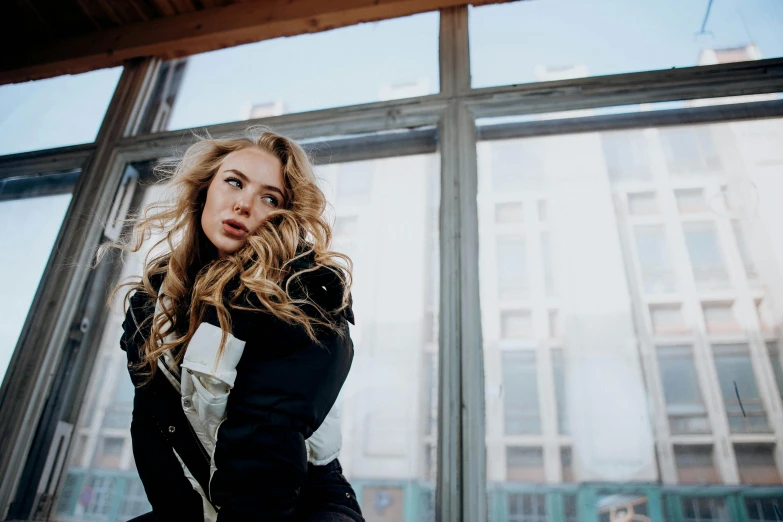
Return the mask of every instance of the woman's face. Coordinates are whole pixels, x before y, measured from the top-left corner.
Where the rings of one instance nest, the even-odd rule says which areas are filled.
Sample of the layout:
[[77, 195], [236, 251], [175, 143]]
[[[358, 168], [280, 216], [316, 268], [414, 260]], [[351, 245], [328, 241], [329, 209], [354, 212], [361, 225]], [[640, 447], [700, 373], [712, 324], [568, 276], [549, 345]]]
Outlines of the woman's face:
[[282, 162], [273, 155], [254, 148], [247, 148], [227, 154], [208, 188], [206, 201], [201, 218], [201, 226], [206, 236], [217, 249], [221, 257], [234, 253], [246, 243], [248, 236], [258, 229], [270, 213], [283, 207], [286, 196], [284, 190]]

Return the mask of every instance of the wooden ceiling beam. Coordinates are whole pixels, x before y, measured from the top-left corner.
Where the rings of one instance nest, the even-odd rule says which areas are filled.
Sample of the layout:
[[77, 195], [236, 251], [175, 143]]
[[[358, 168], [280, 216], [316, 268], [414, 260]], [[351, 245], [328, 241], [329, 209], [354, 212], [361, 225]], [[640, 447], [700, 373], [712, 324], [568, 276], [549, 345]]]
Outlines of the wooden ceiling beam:
[[499, 3], [505, 0], [251, 0], [219, 7], [136, 23], [54, 41], [38, 46], [21, 46], [12, 53], [2, 53], [0, 60], [0, 85], [92, 70], [120, 65], [124, 60], [144, 56], [167, 58], [179, 57], [273, 38], [316, 32], [366, 22], [398, 17], [470, 3], [476, 5]]

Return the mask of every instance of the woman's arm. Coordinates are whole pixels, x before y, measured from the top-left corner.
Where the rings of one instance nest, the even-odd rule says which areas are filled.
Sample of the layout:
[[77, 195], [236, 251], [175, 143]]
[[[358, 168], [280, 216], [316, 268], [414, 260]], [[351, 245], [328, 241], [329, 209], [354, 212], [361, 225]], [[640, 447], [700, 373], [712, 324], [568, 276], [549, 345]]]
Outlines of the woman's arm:
[[214, 457], [215, 468], [210, 484], [210, 497], [219, 508], [219, 522], [260, 519], [283, 520], [292, 516], [298, 505], [299, 494], [307, 479], [307, 455], [304, 441], [321, 425], [335, 401], [348, 373], [353, 355], [353, 347], [344, 319], [340, 319], [341, 330], [322, 335], [318, 343], [309, 342], [302, 348], [293, 350], [283, 357], [271, 359], [265, 357], [265, 349], [287, 344], [295, 348], [302, 336], [278, 324], [270, 328], [266, 320], [257, 324], [268, 326], [261, 328], [247, 346], [237, 369], [237, 380], [228, 400], [226, 420], [219, 426]]

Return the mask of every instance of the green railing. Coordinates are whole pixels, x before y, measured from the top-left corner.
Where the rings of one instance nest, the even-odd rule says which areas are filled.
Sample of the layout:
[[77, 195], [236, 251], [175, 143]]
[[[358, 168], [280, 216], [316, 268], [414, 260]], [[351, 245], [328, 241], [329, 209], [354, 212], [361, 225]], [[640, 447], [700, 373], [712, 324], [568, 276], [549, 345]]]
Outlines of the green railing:
[[[625, 519], [633, 511], [633, 521], [670, 522], [783, 522], [783, 486], [766, 487], [756, 486], [662, 486], [658, 484], [579, 484], [541, 485], [510, 483], [489, 483], [488, 494], [489, 522], [611, 522]], [[122, 522], [150, 510], [138, 475], [133, 471], [119, 471], [72, 468], [68, 472], [57, 509], [57, 519], [63, 521]], [[352, 479], [351, 481], [369, 522], [379, 518], [396, 522], [434, 522], [434, 484], [422, 481]]]

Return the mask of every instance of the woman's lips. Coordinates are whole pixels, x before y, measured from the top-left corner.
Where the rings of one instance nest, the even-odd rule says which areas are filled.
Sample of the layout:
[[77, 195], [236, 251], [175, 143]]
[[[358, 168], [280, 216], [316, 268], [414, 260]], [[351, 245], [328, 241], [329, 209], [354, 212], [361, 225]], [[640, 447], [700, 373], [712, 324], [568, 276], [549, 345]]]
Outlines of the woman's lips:
[[231, 225], [224, 221], [223, 226], [224, 232], [229, 235], [236, 238], [244, 238], [248, 232], [239, 228], [235, 227]]

